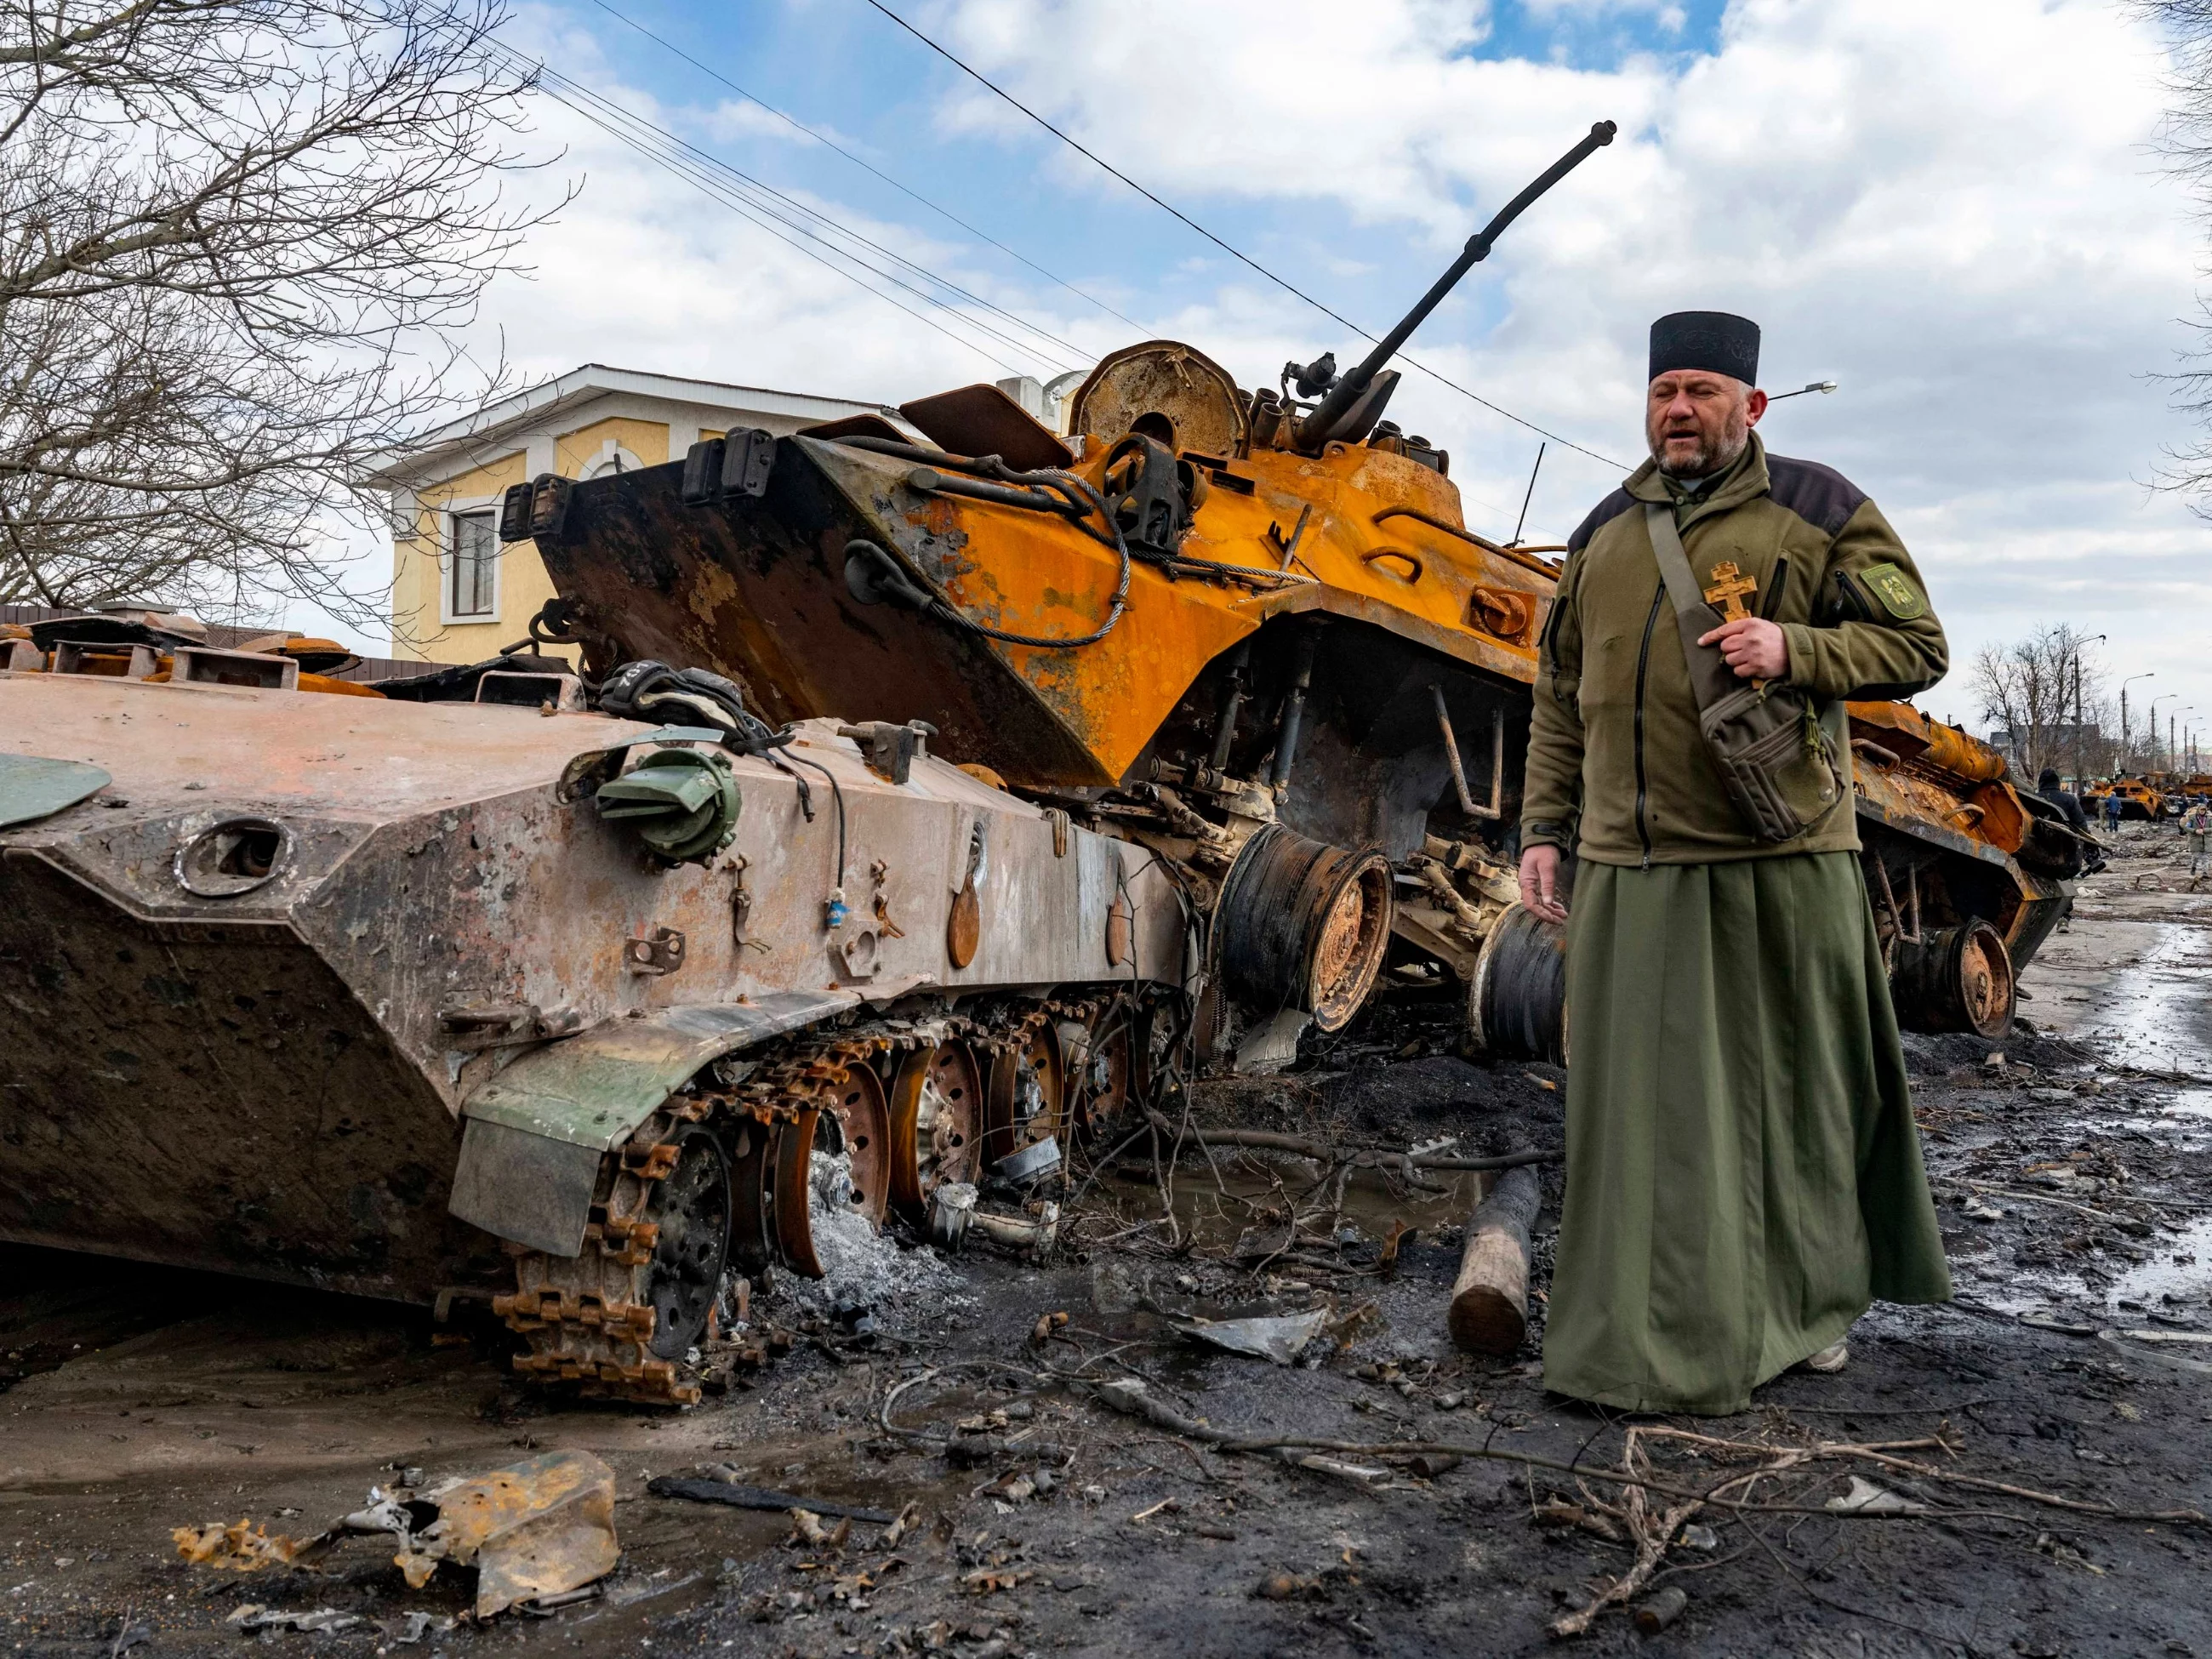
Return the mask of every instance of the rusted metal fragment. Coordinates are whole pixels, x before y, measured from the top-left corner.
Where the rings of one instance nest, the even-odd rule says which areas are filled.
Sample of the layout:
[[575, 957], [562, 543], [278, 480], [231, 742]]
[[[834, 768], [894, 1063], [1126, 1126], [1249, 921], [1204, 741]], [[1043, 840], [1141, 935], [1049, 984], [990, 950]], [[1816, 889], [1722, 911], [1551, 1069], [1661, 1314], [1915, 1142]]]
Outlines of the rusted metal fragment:
[[589, 1451], [562, 1450], [424, 1492], [418, 1501], [436, 1505], [437, 1519], [404, 1538], [396, 1560], [411, 1587], [421, 1589], [441, 1560], [477, 1568], [478, 1582], [472, 1613], [479, 1620], [491, 1617], [518, 1602], [560, 1594], [587, 1585], [611, 1571], [620, 1558], [613, 1520], [615, 1475], [609, 1465]]
[[272, 1565], [288, 1565], [312, 1547], [324, 1541], [319, 1536], [303, 1539], [270, 1534], [265, 1525], [256, 1528], [245, 1518], [230, 1524], [216, 1523], [202, 1528], [186, 1526], [174, 1528], [172, 1534], [182, 1560], [191, 1565], [244, 1572], [257, 1571]]
[[900, 412], [940, 448], [965, 456], [997, 454], [1015, 469], [1064, 468], [1073, 465], [1076, 458], [1066, 444], [995, 385], [981, 383], [902, 404]]

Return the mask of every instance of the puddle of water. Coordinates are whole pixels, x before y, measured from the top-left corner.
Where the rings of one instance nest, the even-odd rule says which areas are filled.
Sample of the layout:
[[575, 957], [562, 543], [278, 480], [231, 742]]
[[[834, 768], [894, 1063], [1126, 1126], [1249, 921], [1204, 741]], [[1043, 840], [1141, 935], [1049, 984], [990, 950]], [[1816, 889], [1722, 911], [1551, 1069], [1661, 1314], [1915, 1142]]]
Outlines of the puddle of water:
[[[1215, 1149], [1222, 1181], [1203, 1163], [1186, 1163], [1176, 1171], [1175, 1207], [1187, 1235], [1206, 1245], [1231, 1245], [1248, 1232], [1282, 1237], [1288, 1205], [1311, 1215], [1329, 1206], [1323, 1168], [1305, 1158], [1273, 1153], [1236, 1156], [1228, 1149]], [[1393, 1222], [1424, 1234], [1463, 1224], [1478, 1200], [1480, 1174], [1471, 1171], [1427, 1171], [1424, 1177], [1440, 1190], [1395, 1188], [1377, 1170], [1355, 1169], [1344, 1193], [1341, 1224], [1375, 1241], [1387, 1237]], [[1141, 1202], [1140, 1192], [1155, 1191], [1150, 1171], [1124, 1164], [1112, 1173], [1127, 1195]]]
[[2151, 1261], [2132, 1266], [2118, 1278], [2106, 1293], [2106, 1304], [2116, 1316], [2132, 1312], [2117, 1307], [2121, 1299], [2138, 1302], [2151, 1309], [2161, 1308], [2160, 1297], [2169, 1295], [2184, 1303], [2198, 1304], [2212, 1294], [2212, 1217], [2201, 1218], [2177, 1234], [2160, 1238]]
[[2153, 1109], [2112, 1120], [2078, 1120], [2073, 1127], [2090, 1133], [2117, 1128], [2166, 1137], [2169, 1146], [2184, 1147], [2200, 1146], [2206, 1133], [2212, 1132], [2212, 1090], [2191, 1090], [2157, 1098]]
[[2200, 927], [2160, 923], [2157, 941], [2116, 980], [2106, 996], [2104, 1007], [2078, 1028], [2078, 1035], [2107, 1044], [2112, 1058], [2136, 1066], [2212, 1073], [2212, 963], [2203, 954], [2204, 936]]
[[2169, 1116], [2181, 1115], [2212, 1119], [2212, 1089], [2181, 1091], [2166, 1099], [2162, 1103], [2163, 1115]]

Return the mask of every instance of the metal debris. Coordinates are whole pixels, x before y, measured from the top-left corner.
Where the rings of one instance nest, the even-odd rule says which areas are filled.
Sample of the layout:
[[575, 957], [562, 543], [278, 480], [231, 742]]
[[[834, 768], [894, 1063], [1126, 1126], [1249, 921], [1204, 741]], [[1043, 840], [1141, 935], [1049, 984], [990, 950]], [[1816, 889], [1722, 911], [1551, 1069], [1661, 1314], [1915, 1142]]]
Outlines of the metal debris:
[[974, 1183], [961, 1182], [942, 1182], [932, 1192], [929, 1215], [929, 1230], [932, 1242], [949, 1249], [957, 1250], [963, 1243], [975, 1212], [978, 1194]]
[[[422, 1589], [442, 1560], [478, 1570], [473, 1618], [488, 1619], [519, 1602], [556, 1596], [592, 1583], [612, 1571], [620, 1556], [613, 1526], [614, 1471], [590, 1452], [563, 1449], [477, 1476], [455, 1479], [421, 1492], [389, 1494], [372, 1487], [367, 1504], [312, 1539], [273, 1537], [244, 1520], [228, 1526], [177, 1528], [173, 1534], [185, 1561], [246, 1572], [293, 1562], [354, 1534], [391, 1534], [400, 1541], [396, 1560], [411, 1589]], [[295, 1616], [270, 1614], [272, 1623]]]
[[1024, 1250], [1043, 1249], [1057, 1237], [1060, 1207], [1054, 1201], [1044, 1200], [1030, 1206], [1030, 1213], [1012, 1216], [976, 1209], [969, 1215], [968, 1231], [980, 1234], [1005, 1247]]
[[281, 1629], [318, 1634], [329, 1634], [350, 1629], [365, 1622], [362, 1617], [327, 1607], [308, 1610], [275, 1609], [252, 1603], [241, 1605], [230, 1614], [227, 1622], [244, 1631]]
[[1194, 1317], [1173, 1320], [1174, 1328], [1189, 1339], [1233, 1352], [1267, 1359], [1279, 1365], [1291, 1365], [1305, 1346], [1318, 1334], [1329, 1318], [1329, 1310], [1324, 1307], [1294, 1315], [1250, 1317], [1218, 1321]]
[[1632, 1619], [1639, 1632], [1648, 1636], [1662, 1631], [1674, 1622], [1686, 1607], [1687, 1594], [1678, 1586], [1667, 1586], [1636, 1607]]
[[1831, 1512], [1875, 1515], [1905, 1515], [1926, 1512], [1926, 1505], [1913, 1502], [1854, 1474], [1850, 1478], [1847, 1492], [1828, 1499], [1824, 1507]]
[[395, 1559], [413, 1589], [427, 1583], [440, 1560], [477, 1567], [478, 1581], [472, 1616], [486, 1620], [519, 1601], [555, 1595], [586, 1585], [613, 1570], [620, 1557], [613, 1522], [615, 1473], [603, 1460], [586, 1451], [562, 1449], [476, 1477], [453, 1480], [421, 1494], [415, 1506], [434, 1505], [435, 1519], [401, 1535], [401, 1547]]
[[178, 1527], [172, 1534], [182, 1559], [189, 1564], [244, 1572], [255, 1571], [271, 1565], [287, 1565], [310, 1547], [324, 1540], [319, 1538], [298, 1539], [268, 1534], [265, 1524], [256, 1528], [245, 1518], [228, 1525], [216, 1523], [202, 1528]]

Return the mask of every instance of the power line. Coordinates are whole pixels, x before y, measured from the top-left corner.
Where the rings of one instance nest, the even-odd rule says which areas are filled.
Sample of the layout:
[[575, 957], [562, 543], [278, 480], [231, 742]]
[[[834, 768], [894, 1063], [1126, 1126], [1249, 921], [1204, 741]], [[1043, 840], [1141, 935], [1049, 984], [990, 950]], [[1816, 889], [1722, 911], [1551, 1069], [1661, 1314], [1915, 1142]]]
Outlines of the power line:
[[[546, 94], [617, 139], [793, 248], [1012, 374], [1024, 369], [896, 300], [854, 274], [849, 264], [883, 280], [1006, 347], [1050, 366], [1059, 361], [1053, 354], [1011, 336], [852, 252], [777, 209], [809, 218], [915, 274], [1081, 358], [1081, 349], [852, 230], [826, 214], [797, 202], [548, 66], [501, 46], [509, 58], [530, 70]], [[794, 235], [828, 249], [836, 260], [794, 239]], [[763, 202], [746, 193], [748, 189], [774, 199]]]
[[[546, 68], [542, 73], [557, 78], [572, 91], [623, 122], [641, 129], [670, 152], [676, 165], [703, 168], [730, 177], [803, 218], [812, 221], [1004, 319], [1080, 360], [1086, 356], [1081, 349], [863, 235], [825, 213], [769, 186], [571, 78]], [[958, 310], [902, 281], [892, 272], [882, 270], [776, 210], [771, 204], [748, 198], [751, 204], [810, 240], [818, 242], [931, 303], [958, 313]], [[1052, 360], [1024, 342], [1012, 338], [971, 317], [963, 319], [1013, 349]]]
[[1131, 327], [1142, 331], [1144, 326], [1091, 294], [1031, 260], [797, 118], [757, 96], [718, 70], [691, 56], [672, 42], [609, 4], [606, 0], [592, 0], [599, 8], [753, 104], [889, 185], [969, 234], [1000, 251], [1043, 277]]
[[1015, 366], [863, 281], [851, 270], [833, 262], [725, 196], [711, 183], [697, 177], [652, 149], [647, 144], [550, 86], [541, 86], [545, 94], [612, 137], [684, 179], [716, 203], [728, 208], [780, 240], [949, 339], [976, 353], [997, 367], [1011, 374], [1022, 372]]
[[[964, 62], [878, 0], [865, 2], [957, 69], [1121, 182], [1261, 276], [1370, 343], [1377, 337], [1261, 264], [1117, 168]], [[1477, 404], [1552, 441], [1611, 467], [1620, 468], [1623, 465], [1551, 431], [1479, 395], [1401, 351], [1400, 359], [1416, 370]]]

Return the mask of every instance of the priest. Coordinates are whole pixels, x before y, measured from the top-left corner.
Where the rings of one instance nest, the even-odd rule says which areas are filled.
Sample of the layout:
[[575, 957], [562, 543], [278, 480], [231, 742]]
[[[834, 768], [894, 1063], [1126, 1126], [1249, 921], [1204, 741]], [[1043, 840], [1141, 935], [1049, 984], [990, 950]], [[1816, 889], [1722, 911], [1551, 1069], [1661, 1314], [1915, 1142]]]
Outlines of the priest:
[[[1764, 413], [1756, 324], [1723, 312], [1681, 312], [1652, 325], [1645, 414], [1650, 457], [1577, 528], [1542, 640], [1521, 827], [1522, 902], [1543, 920], [1566, 922], [1569, 1062], [1566, 1187], [1545, 1345], [1545, 1382], [1558, 1393], [1624, 1409], [1723, 1413], [1745, 1409], [1755, 1387], [1793, 1365], [1840, 1370], [1849, 1328], [1871, 1300], [1946, 1301], [1951, 1289], [1909, 1101], [1906, 1072], [1859, 860], [1844, 700], [1914, 695], [1947, 671], [1948, 645], [1912, 559], [1871, 499], [1830, 467], [1768, 454], [1754, 429]], [[1686, 645], [1659, 562], [1662, 539], [1680, 546], [1696, 586], [1726, 618], [1699, 637], [1741, 681], [1787, 689], [1803, 702], [1806, 752], [1832, 761], [1820, 809], [1784, 839], [1733, 799], [1707, 744]]]

